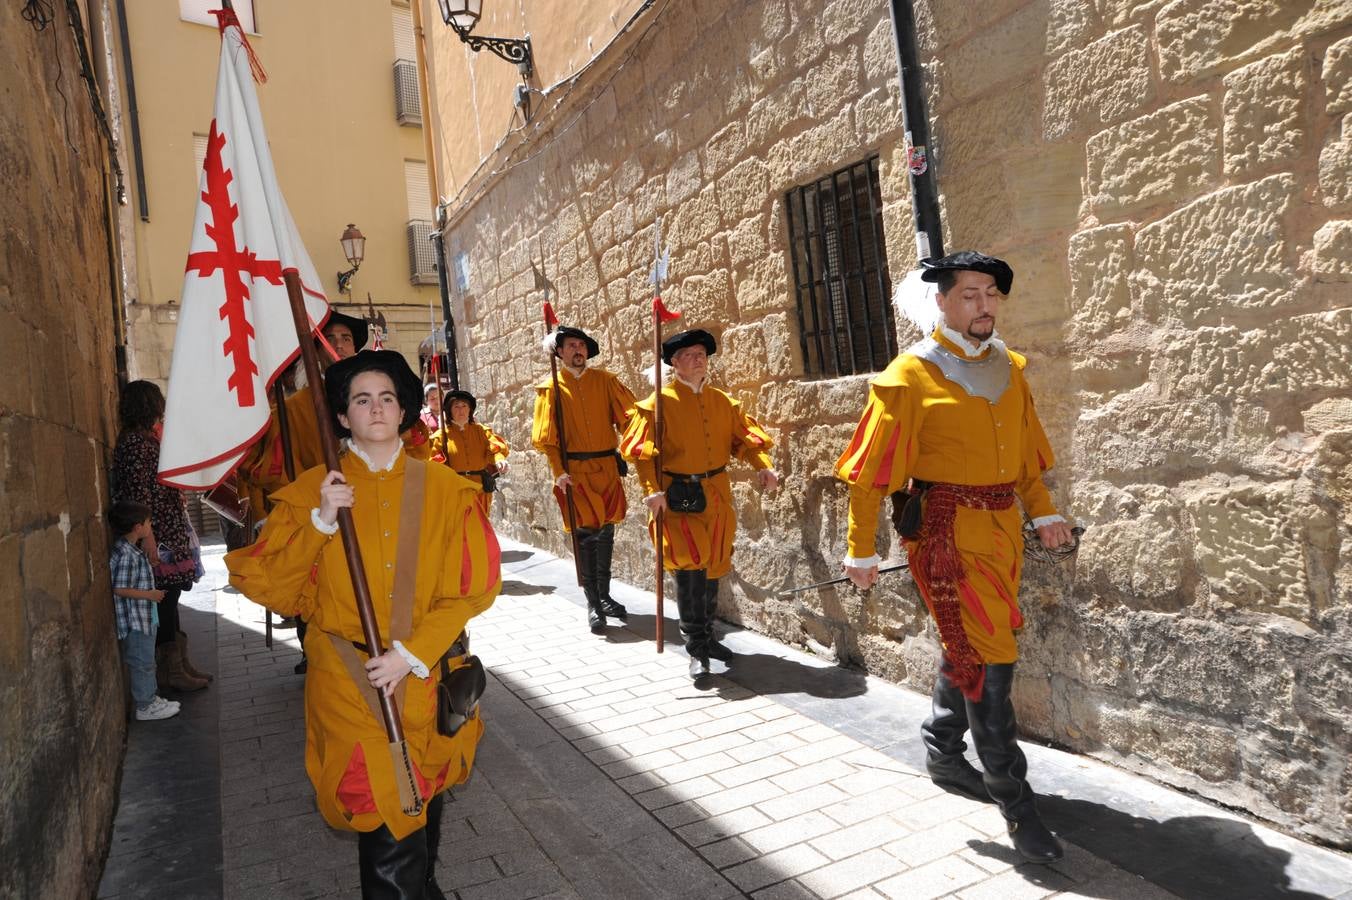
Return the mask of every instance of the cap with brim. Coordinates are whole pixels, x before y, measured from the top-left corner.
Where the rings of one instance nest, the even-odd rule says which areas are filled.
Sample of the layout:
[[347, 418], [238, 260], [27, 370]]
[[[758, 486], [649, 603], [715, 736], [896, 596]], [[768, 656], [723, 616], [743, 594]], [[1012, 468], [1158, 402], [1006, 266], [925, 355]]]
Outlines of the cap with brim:
[[362, 319], [346, 315], [335, 310], [331, 310], [330, 314], [324, 325], [324, 330], [335, 324], [346, 325], [352, 333], [356, 350], [361, 350], [366, 344], [369, 338], [369, 327], [367, 322]]
[[461, 390], [454, 390], [446, 392], [443, 403], [449, 408], [453, 402], [459, 400], [468, 404], [472, 416], [477, 407], [477, 400], [472, 394], [467, 391]]
[[324, 380], [326, 394], [339, 436], [348, 437], [352, 433], [336, 421], [338, 414], [346, 412], [351, 381], [361, 372], [374, 371], [385, 373], [394, 384], [396, 395], [402, 409], [400, 432], [409, 430], [419, 418], [422, 400], [422, 385], [420, 380], [400, 353], [390, 350], [373, 350], [360, 353], [332, 364], [325, 373]]
[[1005, 261], [976, 251], [966, 250], [950, 254], [941, 258], [927, 258], [920, 261], [920, 265], [923, 271], [921, 277], [924, 282], [938, 282], [943, 272], [974, 271], [992, 276], [995, 280], [996, 285], [1002, 294], [1008, 295], [1012, 286], [1013, 270]]
[[599, 352], [599, 345], [597, 341], [580, 329], [567, 326], [559, 326], [554, 333], [554, 345], [556, 350], [561, 347], [563, 341], [567, 338], [576, 338], [582, 340], [586, 345], [588, 359], [597, 356]]
[[717, 344], [712, 334], [702, 329], [694, 329], [681, 332], [666, 339], [662, 344], [662, 358], [665, 364], [671, 365], [674, 355], [682, 349], [695, 346], [703, 346], [709, 356], [713, 356], [717, 351]]

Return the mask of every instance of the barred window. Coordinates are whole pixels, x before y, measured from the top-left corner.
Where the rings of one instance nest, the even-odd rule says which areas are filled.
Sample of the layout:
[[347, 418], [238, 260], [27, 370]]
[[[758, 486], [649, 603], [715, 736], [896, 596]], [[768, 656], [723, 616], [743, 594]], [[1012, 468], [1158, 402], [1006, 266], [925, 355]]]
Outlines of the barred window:
[[832, 376], [870, 372], [883, 369], [897, 352], [897, 340], [891, 302], [891, 286], [883, 239], [882, 209], [877, 154], [810, 184], [793, 189], [785, 195], [800, 340], [806, 374]]

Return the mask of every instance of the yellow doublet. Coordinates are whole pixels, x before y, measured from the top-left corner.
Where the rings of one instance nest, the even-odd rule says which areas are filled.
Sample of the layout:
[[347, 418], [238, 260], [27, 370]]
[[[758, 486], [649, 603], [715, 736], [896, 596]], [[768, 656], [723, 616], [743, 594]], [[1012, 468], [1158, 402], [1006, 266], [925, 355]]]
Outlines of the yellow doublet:
[[[726, 466], [734, 456], [759, 470], [773, 467], [767, 451], [774, 445], [772, 439], [727, 393], [706, 384], [698, 394], [679, 379], [663, 385], [663, 437], [660, 460], [663, 473], [702, 474]], [[707, 570], [709, 579], [719, 578], [730, 572], [736, 517], [726, 471], [701, 481], [706, 497], [706, 509], [698, 514], [667, 513], [664, 517], [664, 565], [667, 570]], [[646, 496], [665, 491], [673, 479], [658, 472], [654, 463], [654, 423], [656, 393], [636, 404], [635, 412], [621, 442], [621, 453], [634, 462]], [[654, 520], [650, 515], [649, 529], [655, 543]]]
[[[369, 832], [386, 823], [398, 839], [425, 825], [425, 814], [412, 818], [402, 813], [385, 732], [363, 696], [371, 688], [355, 684], [328, 636], [362, 643], [363, 635], [341, 538], [320, 532], [311, 521], [325, 469], [316, 466], [273, 495], [274, 508], [256, 543], [226, 555], [231, 584], [252, 600], [282, 615], [303, 615], [310, 625], [305, 647], [309, 662], [306, 681], [307, 771], [316, 791], [318, 807], [332, 828]], [[433, 673], [429, 680], [407, 675], [396, 694], [411, 760], [428, 796], [467, 780], [483, 724], [478, 720], [469, 721], [452, 739], [441, 736], [435, 728], [437, 661], [472, 618], [490, 607], [500, 588], [500, 550], [471, 484], [443, 467], [428, 464], [410, 637], [401, 644]], [[353, 453], [342, 456], [342, 471], [356, 494], [352, 511], [382, 642], [390, 643], [390, 617], [406, 455], [400, 452], [390, 472], [373, 472]], [[340, 797], [365, 797], [366, 811], [350, 809]]]
[[[439, 429], [432, 435], [430, 446], [434, 454], [448, 460], [450, 468], [460, 473], [484, 470], [502, 461], [508, 456], [509, 448], [507, 443], [486, 426], [471, 421], [463, 428], [449, 421], [444, 429]], [[490, 508], [492, 495], [481, 492], [480, 502], [486, 512]], [[468, 475], [469, 481], [482, 485], [480, 476]]]
[[[1038, 418], [1023, 371], [1025, 358], [1011, 350], [1010, 384], [996, 404], [970, 394], [944, 377], [935, 364], [904, 352], [872, 381], [868, 403], [849, 446], [836, 463], [836, 474], [850, 485], [848, 553], [856, 559], [874, 558], [879, 507], [886, 496], [904, 487], [908, 479], [980, 486], [1012, 483], [1029, 517], [1035, 518], [1057, 514], [1041, 475], [1055, 463], [1052, 450]], [[963, 626], [973, 647], [986, 663], [1014, 662], [1018, 657], [1014, 631], [1023, 624], [1017, 602], [1022, 560], [1021, 515], [1017, 506], [997, 512], [958, 507], [954, 527], [955, 541], [963, 561], [965, 576], [961, 584]], [[955, 354], [963, 351], [936, 330], [933, 337]]]
[[[564, 437], [569, 454], [611, 451], [617, 447], [617, 430], [625, 429], [635, 397], [614, 375], [603, 370], [586, 368], [579, 378], [561, 366], [557, 374], [562, 399]], [[567, 470], [573, 481], [573, 492], [579, 528], [592, 530], [624, 520], [627, 505], [615, 457], [605, 456], [593, 459], [568, 461]], [[556, 480], [565, 471], [559, 445], [555, 415], [553, 377], [538, 382], [532, 432], [532, 446], [546, 455]], [[563, 512], [565, 531], [569, 528], [566, 508]], [[562, 492], [556, 489], [555, 494], [563, 508]]]

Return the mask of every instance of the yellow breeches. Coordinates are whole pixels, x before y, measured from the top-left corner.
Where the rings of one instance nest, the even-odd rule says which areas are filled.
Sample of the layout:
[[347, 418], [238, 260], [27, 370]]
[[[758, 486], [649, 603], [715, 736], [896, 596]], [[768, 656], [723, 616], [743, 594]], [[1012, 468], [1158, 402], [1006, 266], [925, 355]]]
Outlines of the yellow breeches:
[[[577, 527], [581, 529], [596, 530], [607, 524], [618, 523], [624, 520], [627, 510], [627, 501], [613, 456], [598, 459], [569, 461], [568, 471], [573, 481], [573, 502], [577, 518]], [[569, 516], [563, 490], [556, 488], [554, 492], [562, 513], [565, 531], [571, 531], [568, 526]]]
[[[1018, 601], [1022, 562], [1022, 537], [1019, 530], [1020, 514], [1017, 507], [1000, 511], [973, 510], [959, 507], [955, 530], [955, 540], [965, 573], [958, 585], [962, 624], [970, 645], [986, 664], [1013, 663], [1019, 658], [1015, 634], [1024, 624]], [[912, 575], [932, 615], [933, 608], [927, 587], [912, 568]], [[915, 543], [907, 540], [904, 545], [909, 557]]]
[[[668, 511], [664, 515], [663, 559], [665, 570], [706, 570], [710, 579], [724, 577], [730, 570], [736, 526], [736, 519], [727, 475], [722, 473], [702, 483], [706, 498], [706, 510], [697, 514], [681, 514]], [[649, 537], [656, 543], [655, 520], [650, 514], [649, 521]]]

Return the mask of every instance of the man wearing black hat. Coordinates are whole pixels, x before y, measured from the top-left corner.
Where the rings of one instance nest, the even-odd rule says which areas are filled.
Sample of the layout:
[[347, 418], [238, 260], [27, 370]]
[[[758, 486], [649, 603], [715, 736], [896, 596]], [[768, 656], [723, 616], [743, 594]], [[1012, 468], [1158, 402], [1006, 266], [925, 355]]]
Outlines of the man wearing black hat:
[[[453, 666], [464, 660], [466, 622], [490, 607], [501, 587], [499, 550], [492, 528], [477, 506], [477, 489], [445, 468], [413, 459], [404, 452], [400, 435], [418, 417], [422, 386], [400, 353], [380, 349], [338, 361], [327, 371], [325, 390], [346, 450], [337, 473], [314, 466], [273, 496], [275, 506], [256, 544], [226, 555], [232, 585], [253, 600], [282, 615], [303, 615], [312, 622], [308, 644], [311, 665], [305, 689], [306, 767], [325, 821], [336, 830], [358, 833], [359, 865], [363, 897], [441, 897], [435, 878], [443, 791], [467, 780], [483, 721], [474, 715], [449, 736], [438, 729], [436, 703], [441, 657], [450, 651]], [[350, 508], [380, 632], [389, 649], [375, 658], [368, 653], [341, 539], [334, 540], [340, 508]], [[402, 719], [409, 764], [427, 802], [417, 814], [407, 814], [399, 789], [400, 778], [376, 704], [375, 689], [394, 697]], [[400, 571], [405, 559], [416, 560], [416, 577]]]
[[[627, 620], [627, 610], [610, 596], [614, 525], [625, 518], [627, 507], [617, 446], [617, 433], [626, 426], [635, 397], [616, 376], [598, 367], [588, 367], [588, 361], [599, 354], [599, 343], [580, 329], [562, 326], [544, 337], [543, 351], [558, 357], [558, 398], [552, 375], [536, 384], [532, 445], [547, 456], [555, 479], [554, 491], [562, 512], [565, 531], [577, 530], [580, 568], [588, 607], [588, 625], [593, 634], [604, 634], [606, 617]], [[568, 508], [565, 491], [570, 487], [573, 496], [572, 511]], [[570, 527], [570, 516], [576, 515], [576, 522]], [[566, 445], [566, 459], [560, 447]]]
[[[859, 588], [869, 588], [877, 578], [876, 532], [880, 504], [890, 494], [901, 513], [896, 516], [913, 577], [938, 626], [944, 657], [933, 694], [933, 712], [922, 728], [930, 777], [945, 789], [1000, 806], [1016, 849], [1030, 861], [1048, 863], [1062, 857], [1061, 844], [1041, 821], [1026, 775], [1027, 761], [1017, 743], [1017, 726], [1010, 694], [1018, 652], [1015, 634], [1024, 624], [1018, 601], [1023, 553], [1022, 515], [1030, 517], [1042, 545], [1056, 547], [1072, 542], [1070, 529], [1055, 507], [1042, 475], [1055, 461], [1024, 376], [1025, 358], [1007, 348], [995, 333], [996, 313], [1012, 285], [1013, 272], [1006, 262], [971, 250], [923, 261], [919, 285], [910, 277], [898, 292], [898, 304], [929, 336], [908, 348], [871, 382], [869, 401], [851, 442], [836, 464], [836, 475], [851, 485], [846, 573]], [[984, 774], [965, 760], [964, 734], [970, 730]], [[932, 301], [924, 284], [938, 285]]]
[[[621, 452], [636, 465], [650, 511], [666, 510], [663, 538], [664, 568], [674, 573], [680, 627], [688, 654], [707, 670], [709, 659], [730, 660], [733, 652], [717, 640], [713, 627], [720, 578], [729, 573], [737, 520], [726, 467], [734, 456], [754, 467], [760, 490], [773, 490], [779, 482], [768, 453], [774, 441], [728, 394], [707, 384], [708, 359], [718, 348], [710, 332], [697, 328], [669, 337], [662, 345], [663, 362], [673, 367], [675, 377], [663, 382], [663, 434], [660, 448], [655, 445], [656, 391], [638, 403], [621, 443]], [[650, 531], [656, 543], [655, 518], [650, 520]], [[654, 463], [656, 456], [661, 461], [660, 473]]]
[[509, 452], [509, 445], [488, 427], [474, 420], [474, 414], [477, 408], [477, 400], [469, 391], [453, 390], [446, 393], [444, 402], [448, 405], [448, 421], [445, 429], [438, 428], [429, 440], [435, 459], [444, 462], [459, 474], [479, 484], [483, 490], [479, 501], [486, 514], [489, 510], [497, 476], [507, 471], [506, 458]]

